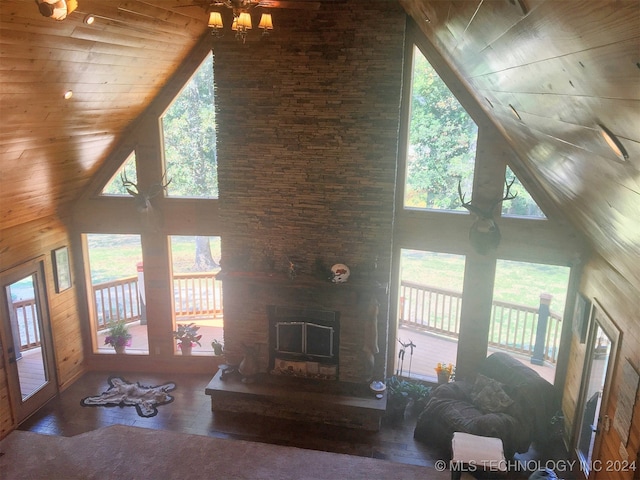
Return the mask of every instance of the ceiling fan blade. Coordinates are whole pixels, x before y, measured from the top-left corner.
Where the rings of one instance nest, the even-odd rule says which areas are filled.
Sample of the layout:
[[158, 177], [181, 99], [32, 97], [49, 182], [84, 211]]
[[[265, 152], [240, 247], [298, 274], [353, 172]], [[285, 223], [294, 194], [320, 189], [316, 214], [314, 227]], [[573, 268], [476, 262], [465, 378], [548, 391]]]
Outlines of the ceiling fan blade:
[[317, 10], [320, 8], [320, 2], [316, 1], [294, 0], [261, 0], [258, 4], [259, 7], [268, 8], [281, 8], [294, 9]]

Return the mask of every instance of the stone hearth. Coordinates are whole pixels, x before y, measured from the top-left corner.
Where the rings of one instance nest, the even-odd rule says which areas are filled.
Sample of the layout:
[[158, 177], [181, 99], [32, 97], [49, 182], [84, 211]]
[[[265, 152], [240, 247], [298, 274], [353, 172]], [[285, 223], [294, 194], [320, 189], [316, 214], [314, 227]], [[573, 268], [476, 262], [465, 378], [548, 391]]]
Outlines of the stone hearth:
[[259, 375], [254, 383], [243, 383], [238, 375], [221, 380], [221, 371], [218, 371], [206, 388], [205, 393], [211, 397], [212, 411], [217, 412], [249, 413], [279, 418], [322, 423], [378, 432], [387, 403], [386, 392], [380, 400], [365, 385], [347, 384], [340, 382], [331, 382], [275, 376], [267, 374]]

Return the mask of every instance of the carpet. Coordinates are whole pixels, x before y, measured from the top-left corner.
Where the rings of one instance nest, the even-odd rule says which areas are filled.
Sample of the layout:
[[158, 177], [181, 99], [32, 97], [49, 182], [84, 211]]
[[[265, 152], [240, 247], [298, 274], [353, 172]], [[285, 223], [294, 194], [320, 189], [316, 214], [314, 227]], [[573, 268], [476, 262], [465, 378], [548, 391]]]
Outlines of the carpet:
[[157, 407], [171, 402], [175, 399], [167, 393], [177, 388], [175, 383], [169, 383], [158, 386], [145, 386], [138, 383], [131, 383], [120, 377], [108, 377], [108, 382], [110, 386], [108, 390], [99, 395], [86, 397], [80, 401], [82, 406], [96, 406], [115, 407], [134, 406], [139, 416], [144, 417], [152, 417], [158, 414]]
[[113, 425], [72, 437], [49, 436], [27, 431], [14, 431], [0, 442], [0, 472], [3, 480], [50, 479], [163, 479], [214, 479], [343, 480], [395, 479], [448, 480], [450, 472], [440, 472], [428, 467], [402, 464], [377, 459], [238, 440], [225, 439], [120, 425]]

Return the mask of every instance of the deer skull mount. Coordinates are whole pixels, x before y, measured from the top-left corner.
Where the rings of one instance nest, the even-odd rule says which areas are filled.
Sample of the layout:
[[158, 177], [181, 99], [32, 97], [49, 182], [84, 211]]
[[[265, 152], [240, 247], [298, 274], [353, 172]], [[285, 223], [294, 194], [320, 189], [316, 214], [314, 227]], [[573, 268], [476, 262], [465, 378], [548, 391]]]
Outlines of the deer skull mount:
[[161, 182], [153, 184], [147, 191], [141, 191], [138, 184], [127, 179], [126, 174], [121, 173], [121, 181], [127, 192], [134, 198], [135, 209], [141, 214], [141, 218], [144, 228], [150, 228], [155, 231], [159, 230], [160, 221], [160, 217], [152, 205], [151, 200], [163, 191], [171, 182], [171, 180], [165, 181], [166, 172], [162, 177]]
[[471, 202], [465, 202], [465, 196], [462, 192], [460, 182], [458, 186], [459, 197], [463, 207], [472, 213], [476, 215], [477, 219], [471, 226], [469, 236], [470, 242], [474, 250], [481, 255], [486, 255], [488, 252], [497, 248], [501, 240], [501, 234], [498, 226], [493, 217], [495, 207], [503, 201], [514, 199], [518, 194], [510, 195], [510, 189], [515, 181], [515, 177], [509, 182], [505, 181], [506, 187], [506, 194], [500, 199], [492, 202], [488, 209], [482, 209], [471, 204]]

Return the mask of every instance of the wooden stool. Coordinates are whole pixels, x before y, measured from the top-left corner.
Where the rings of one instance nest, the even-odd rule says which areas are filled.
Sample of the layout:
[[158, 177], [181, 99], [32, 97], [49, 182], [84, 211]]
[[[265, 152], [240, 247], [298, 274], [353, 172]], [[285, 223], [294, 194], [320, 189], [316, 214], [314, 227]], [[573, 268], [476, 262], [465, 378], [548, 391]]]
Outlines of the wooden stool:
[[501, 475], [507, 473], [507, 465], [504, 453], [502, 440], [498, 438], [480, 436], [459, 432], [454, 432], [452, 444], [451, 476], [452, 480], [460, 480], [463, 471], [471, 472], [481, 470], [496, 472], [500, 472]]

